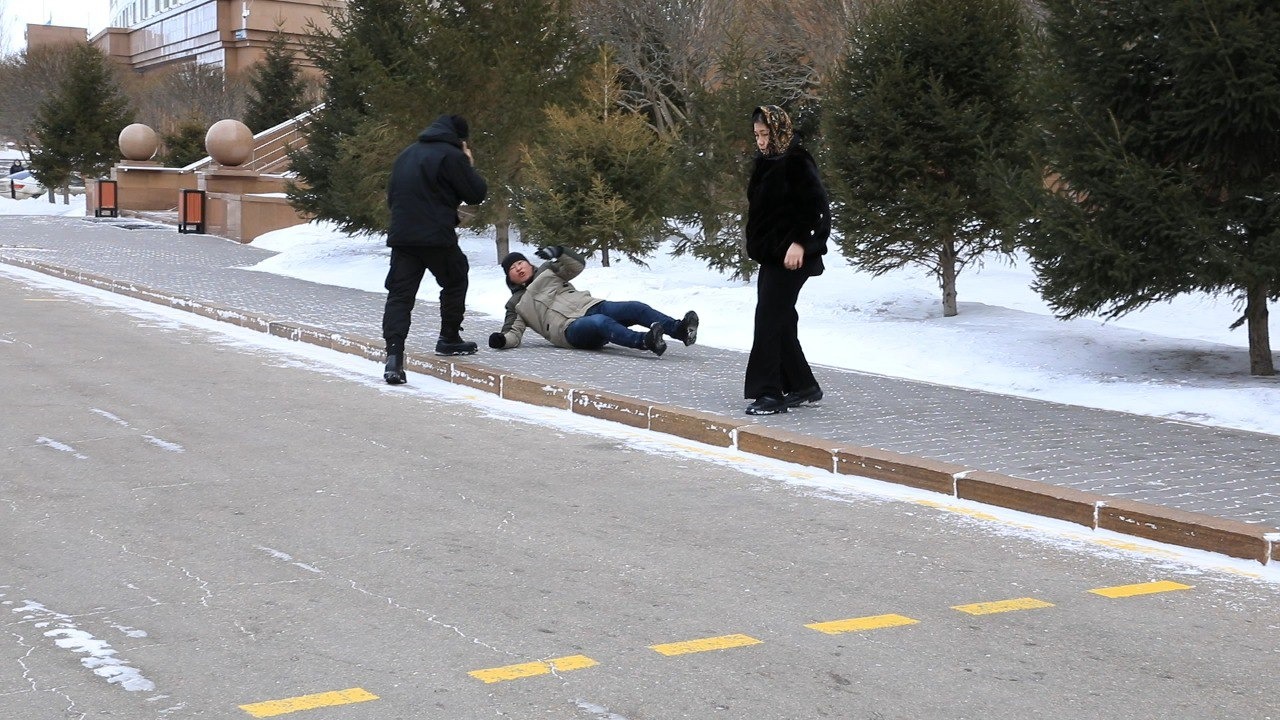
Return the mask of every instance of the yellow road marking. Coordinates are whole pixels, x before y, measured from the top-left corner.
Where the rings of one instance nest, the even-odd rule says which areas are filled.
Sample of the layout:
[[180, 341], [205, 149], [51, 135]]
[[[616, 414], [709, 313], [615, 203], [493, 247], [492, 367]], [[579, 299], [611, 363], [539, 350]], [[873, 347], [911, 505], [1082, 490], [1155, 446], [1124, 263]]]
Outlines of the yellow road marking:
[[[1245, 577], [1257, 579], [1263, 577], [1262, 574], [1247, 570], [1231, 567], [1223, 567], [1218, 569], [1225, 573], [1240, 575]], [[1280, 562], [1280, 550], [1273, 550], [1274, 559]]]
[[805, 627], [827, 634], [836, 634], [885, 628], [914, 624], [920, 622], [911, 618], [895, 614], [880, 615], [816, 623], [805, 625]]
[[254, 718], [265, 718], [305, 710], [349, 704], [374, 700], [379, 698], [361, 688], [351, 688], [346, 690], [329, 692], [243, 705], [238, 706]]
[[1088, 592], [1111, 598], [1119, 598], [1158, 593], [1190, 589], [1194, 586], [1192, 586], [1170, 581], [1158, 581], [1093, 589]]
[[688, 641], [663, 644], [649, 646], [653, 650], [664, 655], [671, 656], [748, 646], [762, 643], [761, 640], [742, 634], [725, 635]]
[[981, 615], [1023, 610], [1053, 607], [1053, 604], [1033, 598], [1020, 598], [1008, 600], [953, 606], [952, 609], [974, 615]]
[[1163, 548], [1147, 546], [1136, 542], [1132, 542], [1121, 540], [1101, 538], [1097, 538], [1092, 540], [1100, 545], [1111, 548], [1151, 555], [1173, 558], [1179, 557], [1179, 553]]
[[468, 674], [486, 683], [492, 683], [565, 671], [577, 670], [592, 667], [598, 664], [595, 660], [583, 655], [573, 655], [549, 660], [517, 664], [494, 668], [472, 671]]

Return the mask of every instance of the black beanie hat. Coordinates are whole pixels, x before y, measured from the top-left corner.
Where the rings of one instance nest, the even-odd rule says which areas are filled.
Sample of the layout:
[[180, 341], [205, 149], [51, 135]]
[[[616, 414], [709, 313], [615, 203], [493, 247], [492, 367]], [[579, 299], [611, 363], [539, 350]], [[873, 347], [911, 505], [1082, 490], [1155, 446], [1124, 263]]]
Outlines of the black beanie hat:
[[528, 262], [526, 256], [518, 252], [511, 252], [502, 259], [500, 263], [505, 275], [509, 278], [509, 272], [512, 265], [519, 261], [524, 261]]

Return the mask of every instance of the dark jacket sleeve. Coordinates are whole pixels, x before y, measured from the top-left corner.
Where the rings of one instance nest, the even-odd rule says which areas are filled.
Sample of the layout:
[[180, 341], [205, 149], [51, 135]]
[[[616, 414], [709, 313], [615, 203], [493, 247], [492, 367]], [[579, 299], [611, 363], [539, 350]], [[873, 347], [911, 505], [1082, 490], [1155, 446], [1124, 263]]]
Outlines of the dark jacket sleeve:
[[512, 349], [518, 347], [521, 343], [526, 326], [525, 320], [518, 315], [517, 308], [520, 300], [526, 291], [522, 290], [512, 294], [505, 306], [505, 315], [504, 324], [501, 330], [505, 341], [504, 349]]
[[479, 174], [463, 153], [451, 153], [443, 159], [440, 170], [441, 180], [451, 186], [459, 199], [469, 205], [475, 205], [480, 203], [487, 197], [487, 183]]
[[549, 269], [566, 282], [573, 281], [585, 268], [585, 261], [580, 257], [569, 250], [565, 249], [559, 257], [543, 265]]
[[808, 153], [798, 153], [788, 160], [787, 172], [794, 199], [792, 222], [786, 237], [787, 244], [796, 243], [804, 247], [806, 255], [825, 254], [831, 224], [829, 198], [820, 178], [816, 163]]
[[748, 256], [762, 264], [781, 265], [791, 244], [795, 242], [804, 248], [807, 260], [825, 254], [830, 227], [830, 211], [827, 193], [822, 184], [816, 164], [804, 148], [794, 147], [780, 158], [757, 158], [748, 187], [748, 212], [744, 231]]

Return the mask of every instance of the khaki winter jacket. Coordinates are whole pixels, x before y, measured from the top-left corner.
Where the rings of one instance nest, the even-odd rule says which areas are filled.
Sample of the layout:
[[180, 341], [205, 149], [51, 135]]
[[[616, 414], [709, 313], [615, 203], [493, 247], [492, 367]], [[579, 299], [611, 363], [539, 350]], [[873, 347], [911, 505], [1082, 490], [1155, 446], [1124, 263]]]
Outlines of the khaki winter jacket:
[[507, 349], [518, 347], [526, 328], [532, 329], [557, 347], [572, 348], [565, 338], [565, 330], [571, 322], [584, 316], [588, 309], [603, 301], [575, 288], [569, 281], [579, 275], [585, 267], [583, 260], [567, 250], [561, 256], [540, 266], [527, 286], [508, 284], [514, 292], [506, 305], [506, 316], [502, 331]]

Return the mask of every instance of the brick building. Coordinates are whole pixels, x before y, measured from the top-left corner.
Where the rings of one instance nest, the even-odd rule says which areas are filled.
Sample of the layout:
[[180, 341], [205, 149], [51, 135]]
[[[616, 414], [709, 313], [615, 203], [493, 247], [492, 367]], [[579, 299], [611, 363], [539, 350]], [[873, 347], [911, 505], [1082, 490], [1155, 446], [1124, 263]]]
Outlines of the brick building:
[[[261, 59], [278, 29], [284, 32], [302, 67], [308, 70], [309, 64], [301, 50], [301, 41], [309, 23], [324, 28], [330, 24], [325, 7], [345, 4], [344, 0], [102, 0], [111, 2], [108, 26], [89, 40], [108, 55], [139, 72], [179, 63], [194, 62], [222, 67], [230, 76], [240, 73]], [[28, 43], [41, 43], [41, 37], [32, 38], [32, 29], [39, 26], [28, 26]]]

